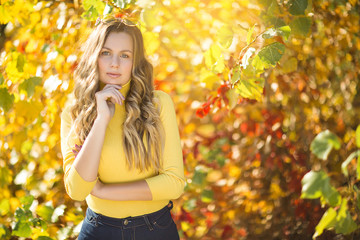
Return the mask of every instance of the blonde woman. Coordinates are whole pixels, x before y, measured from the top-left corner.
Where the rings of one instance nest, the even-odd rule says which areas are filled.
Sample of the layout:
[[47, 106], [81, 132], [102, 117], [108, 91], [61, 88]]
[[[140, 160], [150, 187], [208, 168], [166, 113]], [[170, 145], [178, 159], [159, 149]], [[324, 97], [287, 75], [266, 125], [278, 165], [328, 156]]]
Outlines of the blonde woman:
[[176, 199], [183, 193], [184, 183], [184, 175], [182, 153], [174, 108], [171, 98], [165, 92], [154, 90], [152, 66], [145, 58], [143, 40], [141, 32], [136, 26], [127, 20], [113, 17], [99, 22], [85, 44], [84, 51], [75, 73], [74, 103], [65, 108], [61, 117], [61, 145], [64, 162], [64, 180], [67, 193], [73, 199], [79, 201], [86, 200], [88, 207], [81, 231], [78, 239], [157, 239], [179, 239], [177, 228], [171, 216], [172, 199]]

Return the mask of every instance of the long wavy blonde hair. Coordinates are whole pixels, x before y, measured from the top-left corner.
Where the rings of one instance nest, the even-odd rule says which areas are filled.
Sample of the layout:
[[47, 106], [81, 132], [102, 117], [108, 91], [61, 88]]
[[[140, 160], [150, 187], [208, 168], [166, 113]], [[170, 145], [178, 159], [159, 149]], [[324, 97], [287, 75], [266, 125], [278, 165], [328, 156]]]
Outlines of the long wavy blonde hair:
[[135, 25], [126, 24], [122, 21], [115, 18], [101, 21], [100, 23], [90, 35], [83, 47], [83, 54], [76, 69], [74, 74], [75, 82], [74, 94], [75, 100], [71, 109], [71, 113], [74, 124], [75, 132], [82, 145], [90, 131], [97, 116], [95, 93], [100, 90], [100, 84], [97, 61], [101, 50], [107, 38], [111, 32], [124, 32], [132, 36], [134, 49], [133, 65], [130, 83], [130, 89], [125, 100], [125, 104], [126, 118], [123, 125], [123, 145], [129, 169], [136, 168], [142, 171], [154, 168], [156, 172], [160, 172], [162, 165], [162, 155], [164, 144], [164, 132], [160, 116], [160, 105], [153, 92], [154, 88], [153, 83], [153, 67], [145, 57], [143, 40], [141, 32]]

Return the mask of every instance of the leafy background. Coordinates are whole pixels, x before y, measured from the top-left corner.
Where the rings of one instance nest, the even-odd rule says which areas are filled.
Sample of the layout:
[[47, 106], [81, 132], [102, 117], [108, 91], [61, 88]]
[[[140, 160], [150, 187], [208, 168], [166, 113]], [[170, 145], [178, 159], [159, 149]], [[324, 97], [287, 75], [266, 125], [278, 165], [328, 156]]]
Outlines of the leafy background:
[[359, 21], [360, 3], [355, 0], [260, 0], [256, 1], [242, 0], [126, 0], [40, 1], [1, 0], [0, 11], [0, 199], [0, 239], [76, 239], [86, 207], [85, 202], [75, 202], [66, 195], [63, 184], [62, 157], [60, 151], [60, 114], [74, 86], [72, 75], [77, 63], [81, 44], [85, 39], [98, 16], [117, 13], [135, 20], [143, 32], [148, 56], [155, 68], [155, 83], [157, 88], [169, 93], [175, 103], [182, 142], [187, 183], [184, 195], [176, 201], [173, 213], [182, 239], [353, 239], [359, 238], [359, 215], [358, 182], [360, 167], [356, 159], [359, 154], [360, 134], [358, 117], [360, 105], [359, 64], [360, 54]]

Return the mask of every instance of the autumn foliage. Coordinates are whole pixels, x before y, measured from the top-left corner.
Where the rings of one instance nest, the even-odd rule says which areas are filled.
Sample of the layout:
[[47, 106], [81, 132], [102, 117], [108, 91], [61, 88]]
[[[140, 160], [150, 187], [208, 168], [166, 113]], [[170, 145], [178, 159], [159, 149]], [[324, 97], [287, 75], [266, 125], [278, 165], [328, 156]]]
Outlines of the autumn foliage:
[[74, 86], [73, 73], [81, 53], [80, 47], [98, 18], [111, 14], [130, 19], [137, 24], [143, 33], [148, 57], [155, 67], [155, 87], [169, 93], [175, 104], [183, 147], [186, 182], [185, 195], [176, 201], [173, 213], [182, 239], [356, 239], [360, 237], [360, 202], [359, 198], [360, 160], [360, 130], [359, 126], [360, 96], [359, 71], [360, 52], [359, 1], [315, 0], [291, 0], [287, 1], [265, 0], [165, 0], [127, 0], [39, 1], [1, 0], [0, 13], [0, 239], [76, 239], [86, 207], [85, 202], [75, 202], [66, 195], [63, 183], [62, 157], [60, 151], [60, 114]]

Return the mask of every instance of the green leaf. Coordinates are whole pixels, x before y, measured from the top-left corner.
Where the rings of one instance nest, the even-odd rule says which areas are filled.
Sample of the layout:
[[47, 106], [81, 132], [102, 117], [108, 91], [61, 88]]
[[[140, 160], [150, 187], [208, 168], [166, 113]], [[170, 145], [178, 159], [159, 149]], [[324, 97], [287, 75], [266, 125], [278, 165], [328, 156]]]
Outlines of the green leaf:
[[360, 192], [358, 188], [358, 186], [357, 188], [355, 184], [353, 187], [356, 193], [356, 204], [358, 211], [360, 208]]
[[19, 72], [23, 72], [25, 70], [23, 70], [25, 62], [25, 58], [24, 55], [20, 54], [19, 55], [17, 58], [17, 63], [16, 67]]
[[329, 208], [324, 214], [318, 224], [315, 229], [316, 230], [314, 236], [313, 234], [313, 239], [314, 239], [322, 234], [325, 229], [330, 229], [328, 228], [334, 227], [336, 220], [336, 212], [333, 208]]
[[13, 94], [9, 94], [8, 90], [5, 88], [0, 88], [0, 107], [6, 112], [10, 110], [12, 108], [13, 104], [15, 98]]
[[240, 68], [241, 67], [237, 66], [235, 67], [234, 67], [232, 71], [233, 73], [231, 80], [231, 83], [234, 84], [238, 81], [240, 80], [241, 72], [240, 73]]
[[264, 82], [265, 82], [263, 78], [251, 78], [249, 79], [240, 79], [239, 83], [236, 86], [237, 93], [239, 93], [242, 97], [252, 99], [261, 100], [263, 94]]
[[247, 42], [246, 40], [247, 44], [248, 46], [252, 40], [251, 38], [255, 27], [257, 25], [255, 24], [254, 26], [250, 28], [247, 34]]
[[308, 2], [307, 0], [290, 0], [288, 4], [289, 4], [289, 12], [293, 15], [304, 15], [305, 13], [305, 9], [307, 8]]
[[359, 180], [360, 178], [360, 155], [357, 160], [357, 180]]
[[210, 203], [213, 200], [214, 196], [214, 192], [211, 190], [204, 189], [201, 195], [201, 201], [206, 203]]
[[222, 47], [227, 49], [228, 48], [231, 46], [233, 40], [233, 36], [234, 34], [231, 26], [227, 25], [221, 27], [217, 35], [218, 41]]
[[[360, 155], [360, 150], [357, 151], [352, 153], [351, 153], [346, 160], [342, 163], [341, 167], [343, 174], [347, 177], [348, 175], [347, 166], [352, 160]], [[358, 170], [359, 173], [359, 168]], [[358, 166], [359, 167], [359, 163]]]
[[4, 82], [4, 78], [2, 74], [0, 72], [0, 84], [1, 86]]
[[2, 199], [0, 203], [0, 216], [3, 216], [7, 214], [10, 210], [10, 204], [9, 199]]
[[194, 210], [197, 206], [196, 201], [197, 203], [197, 199], [195, 198], [191, 198], [193, 199], [190, 199], [184, 202], [184, 208], [186, 211], [190, 211]]
[[10, 239], [11, 235], [11, 234], [8, 228], [5, 226], [1, 224], [0, 225], [0, 239]]
[[54, 208], [52, 206], [42, 205], [40, 206], [38, 206], [36, 210], [36, 213], [42, 218], [46, 221], [49, 222], [51, 221], [51, 218], [54, 212]]
[[308, 17], [296, 17], [295, 19], [291, 21], [289, 25], [292, 30], [292, 32], [294, 35], [303, 36], [307, 36], [310, 32], [311, 23], [311, 19]]
[[356, 145], [359, 149], [360, 147], [360, 126], [359, 124], [356, 130], [355, 137], [356, 135]]
[[277, 12], [278, 14], [279, 8], [278, 4], [276, 0], [260, 0], [259, 2], [263, 5], [264, 5], [265, 8], [267, 13], [271, 15], [276, 15]]
[[18, 207], [15, 211], [15, 218], [19, 221], [25, 221], [26, 219], [26, 215], [25, 211], [21, 208]]
[[280, 27], [276, 30], [278, 30], [281, 36], [283, 36], [285, 41], [287, 41], [290, 35], [291, 31], [291, 30], [290, 26], [286, 26], [288, 25]]
[[275, 17], [268, 17], [266, 21], [267, 22], [269, 23], [276, 28], [283, 26], [287, 25], [286, 24], [283, 19]]
[[327, 174], [323, 171], [315, 172], [310, 170], [303, 178], [301, 182], [302, 184], [302, 191], [301, 198], [309, 199], [313, 199], [320, 198], [321, 201], [327, 203], [331, 206], [335, 206], [340, 205], [341, 197], [337, 190], [330, 185], [330, 179]]
[[30, 78], [25, 80], [19, 85], [19, 89], [27, 92], [27, 96], [30, 97], [34, 94], [35, 90], [35, 87], [41, 84], [42, 83], [42, 79], [39, 77], [32, 77]]
[[195, 171], [192, 181], [193, 184], [202, 185], [205, 183], [205, 178], [206, 180], [207, 173], [200, 169], [195, 169]]
[[39, 240], [52, 240], [54, 239], [47, 236], [40, 236], [36, 239]]
[[13, 178], [12, 177], [12, 172], [6, 167], [0, 167], [0, 187], [3, 187], [7, 185], [11, 182]]
[[34, 200], [34, 197], [32, 195], [28, 195], [20, 198], [20, 202], [22, 203], [25, 210], [28, 210], [32, 204]]
[[291, 31], [290, 27], [288, 26], [283, 26], [281, 27], [276, 29], [272, 28], [268, 29], [267, 31], [262, 34], [262, 37], [265, 39], [267, 39], [271, 38], [275, 36], [283, 36], [285, 41], [287, 41], [290, 35]]
[[99, 14], [95, 7], [93, 6], [92, 6], [81, 15], [81, 17], [86, 19], [87, 20], [91, 21], [96, 20], [99, 15]]
[[21, 237], [30, 237], [31, 235], [31, 228], [29, 223], [25, 222], [17, 222], [13, 231], [12, 230], [12, 235], [18, 236]]
[[273, 66], [279, 61], [284, 53], [285, 49], [285, 46], [282, 44], [278, 42], [274, 42], [274, 43], [268, 45], [263, 48], [258, 54], [258, 55], [261, 60], [262, 61]]
[[311, 152], [321, 159], [326, 160], [328, 156], [332, 149], [333, 148], [337, 149], [336, 150], [340, 149], [340, 141], [338, 137], [334, 134], [328, 130], [325, 130], [317, 135], [312, 142], [310, 146], [310, 148]]
[[337, 215], [336, 220], [336, 224], [335, 229], [336, 233], [341, 234], [349, 234], [356, 230], [357, 229], [357, 225], [353, 220], [348, 210], [347, 201], [346, 199], [343, 199], [342, 203]]

